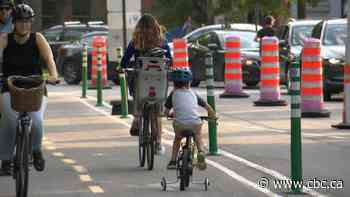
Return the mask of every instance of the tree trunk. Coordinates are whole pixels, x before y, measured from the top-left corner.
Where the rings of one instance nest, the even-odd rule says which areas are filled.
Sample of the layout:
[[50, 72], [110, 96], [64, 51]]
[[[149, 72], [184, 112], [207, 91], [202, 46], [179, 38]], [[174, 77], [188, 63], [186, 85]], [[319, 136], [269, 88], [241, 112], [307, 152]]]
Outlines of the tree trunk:
[[298, 7], [297, 5], [298, 11], [298, 19], [304, 19], [306, 16], [306, 5], [305, 0], [298, 0]]

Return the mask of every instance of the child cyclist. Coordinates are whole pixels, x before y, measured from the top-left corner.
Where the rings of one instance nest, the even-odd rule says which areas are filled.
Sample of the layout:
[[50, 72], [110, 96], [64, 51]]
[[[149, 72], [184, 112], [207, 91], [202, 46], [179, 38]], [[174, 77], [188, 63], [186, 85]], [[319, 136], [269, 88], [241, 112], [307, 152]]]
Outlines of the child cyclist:
[[203, 151], [202, 128], [202, 121], [200, 118], [198, 110], [198, 105], [206, 109], [210, 118], [215, 118], [215, 111], [201, 98], [197, 94], [192, 91], [190, 87], [190, 83], [192, 79], [192, 72], [188, 69], [176, 69], [172, 71], [170, 77], [174, 84], [174, 90], [170, 94], [166, 100], [165, 107], [165, 114], [170, 115], [170, 110], [173, 109], [175, 119], [173, 123], [175, 134], [171, 159], [167, 167], [169, 169], [176, 169], [176, 160], [178, 151], [180, 147], [180, 143], [182, 138], [181, 133], [183, 130], [188, 129], [195, 131], [195, 137], [194, 137], [198, 150], [198, 168], [202, 170], [206, 169], [205, 156]]

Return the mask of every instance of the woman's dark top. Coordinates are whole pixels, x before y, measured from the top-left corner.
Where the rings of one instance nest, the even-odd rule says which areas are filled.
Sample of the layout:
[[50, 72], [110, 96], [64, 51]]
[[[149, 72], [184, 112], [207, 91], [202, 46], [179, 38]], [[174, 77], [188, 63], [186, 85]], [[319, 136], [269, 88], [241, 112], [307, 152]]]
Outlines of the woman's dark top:
[[[3, 57], [3, 76], [6, 81], [8, 76], [15, 75], [27, 76], [32, 75], [42, 75], [42, 69], [40, 65], [40, 55], [39, 50], [36, 43], [36, 33], [31, 33], [29, 39], [25, 43], [21, 44], [17, 43], [14, 38], [14, 33], [10, 33], [8, 36], [8, 41], [7, 46], [4, 50]], [[3, 83], [2, 92], [9, 92], [7, 83]]]

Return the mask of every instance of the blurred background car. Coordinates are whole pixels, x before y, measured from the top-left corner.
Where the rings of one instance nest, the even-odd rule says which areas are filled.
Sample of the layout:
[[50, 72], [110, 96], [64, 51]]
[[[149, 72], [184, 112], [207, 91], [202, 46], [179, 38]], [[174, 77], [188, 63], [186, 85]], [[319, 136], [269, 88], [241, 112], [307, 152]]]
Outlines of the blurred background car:
[[83, 24], [78, 21], [68, 21], [61, 25], [57, 25], [49, 28], [43, 31], [42, 33], [47, 40], [53, 52], [54, 57], [56, 61], [56, 58], [58, 53], [58, 49], [62, 46], [78, 40], [81, 39], [82, 35], [89, 32], [98, 31], [108, 31], [108, 26], [106, 25], [101, 21], [91, 21], [85, 24]]
[[320, 22], [313, 28], [312, 35], [313, 38], [321, 39], [321, 54], [323, 70], [323, 90], [324, 100], [327, 101], [331, 100], [332, 94], [339, 93], [343, 91], [344, 68], [345, 62], [345, 49], [347, 38], [347, 19], [336, 19], [324, 20]]
[[[102, 36], [108, 39], [108, 31], [98, 31], [94, 32], [90, 32], [85, 34], [80, 37], [80, 39], [72, 43], [64, 45], [59, 48], [59, 52], [57, 58], [57, 69], [59, 73], [64, 79], [67, 84], [79, 84], [82, 78], [82, 52], [84, 42], [87, 46], [88, 52], [88, 78], [90, 78], [91, 74], [92, 50], [93, 52], [92, 44], [94, 36]], [[116, 83], [118, 82], [117, 78], [117, 74], [112, 64], [108, 60], [108, 54], [107, 56], [107, 79], [112, 81]]]

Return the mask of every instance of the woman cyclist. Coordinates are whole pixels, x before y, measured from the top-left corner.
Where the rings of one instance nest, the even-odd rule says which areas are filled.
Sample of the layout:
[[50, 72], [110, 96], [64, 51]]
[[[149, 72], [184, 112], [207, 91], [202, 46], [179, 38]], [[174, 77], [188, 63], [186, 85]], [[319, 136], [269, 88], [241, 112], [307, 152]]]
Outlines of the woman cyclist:
[[[0, 49], [3, 49], [3, 70], [4, 80], [11, 75], [20, 75], [24, 76], [35, 75], [42, 75], [42, 68], [40, 65], [40, 60], [43, 60], [48, 69], [49, 74], [48, 81], [57, 82], [57, 74], [56, 67], [51, 49], [46, 40], [41, 33], [36, 33], [32, 32], [32, 25], [35, 14], [33, 10], [29, 5], [23, 3], [16, 5], [12, 12], [12, 15], [14, 23], [14, 32], [0, 37]], [[7, 84], [5, 82], [1, 90], [2, 94], [2, 100], [1, 104], [3, 111], [1, 119], [0, 140], [0, 159], [5, 160], [2, 165], [4, 173], [9, 171], [11, 160], [14, 152], [14, 148], [16, 128], [17, 121], [16, 120], [18, 113], [12, 110], [9, 91]], [[44, 96], [41, 108], [39, 111], [29, 113], [32, 120], [32, 135], [34, 168], [38, 171], [43, 171], [45, 167], [45, 161], [41, 150], [41, 146], [43, 131], [42, 125], [44, 112], [47, 104], [47, 97]]]
[[[162, 31], [160, 26], [156, 19], [152, 15], [146, 14], [140, 18], [137, 24], [133, 34], [132, 39], [129, 44], [127, 49], [121, 61], [121, 67], [125, 68], [129, 67], [129, 62], [132, 57], [136, 58], [142, 55], [142, 52], [150, 49], [162, 47], [166, 51], [165, 56], [171, 60], [171, 56], [170, 49], [165, 39], [164, 39]], [[161, 124], [161, 120], [159, 117], [158, 120], [159, 130], [157, 140], [157, 152], [161, 154], [165, 153], [165, 148], [161, 143], [162, 129]], [[134, 118], [130, 132], [132, 135], [138, 134], [138, 123], [140, 112], [136, 109], [134, 113], [135, 118]], [[134, 90], [133, 79], [128, 78], [130, 94], [133, 96]]]

